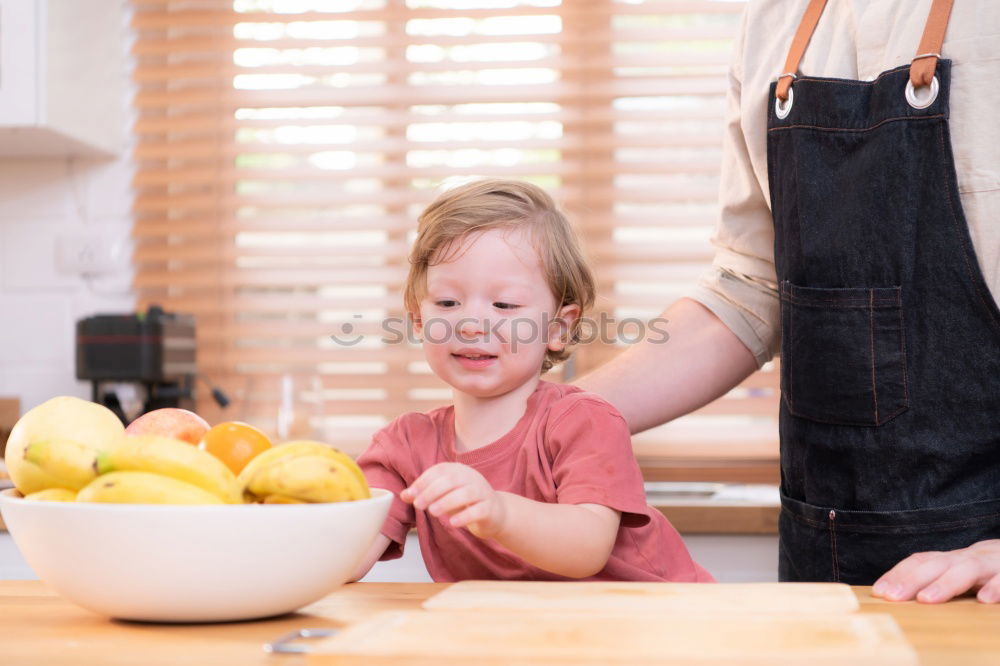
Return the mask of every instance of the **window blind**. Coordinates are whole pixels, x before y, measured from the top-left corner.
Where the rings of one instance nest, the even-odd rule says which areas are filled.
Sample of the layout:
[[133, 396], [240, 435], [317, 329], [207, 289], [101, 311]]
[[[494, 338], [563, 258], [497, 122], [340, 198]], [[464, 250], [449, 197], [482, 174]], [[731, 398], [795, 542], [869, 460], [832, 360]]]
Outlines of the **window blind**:
[[[568, 212], [596, 269], [600, 295], [587, 345], [545, 377], [559, 381], [605, 361], [639, 336], [652, 334], [652, 319], [689, 287], [711, 259], [710, 235], [716, 209], [727, 65], [743, 2], [694, 0], [132, 0], [137, 120], [135, 231], [136, 286], [141, 307], [152, 303], [197, 316], [199, 370], [235, 397], [224, 414], [199, 393], [198, 409], [210, 419], [237, 418], [255, 423], [279, 438], [312, 433], [356, 454], [365, 447], [373, 431], [404, 411], [425, 410], [449, 402], [450, 392], [428, 370], [418, 345], [407, 341], [400, 293], [416, 217], [441, 187], [484, 175], [527, 179], [548, 189]], [[777, 384], [774, 368], [767, 368], [712, 405], [635, 438], [637, 455], [656, 478], [775, 478]]]

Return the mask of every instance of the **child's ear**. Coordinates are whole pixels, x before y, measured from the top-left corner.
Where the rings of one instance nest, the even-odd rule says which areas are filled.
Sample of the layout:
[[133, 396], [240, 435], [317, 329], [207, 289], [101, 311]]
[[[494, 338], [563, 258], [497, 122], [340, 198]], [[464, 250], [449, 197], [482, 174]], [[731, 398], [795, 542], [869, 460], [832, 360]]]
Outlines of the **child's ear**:
[[422, 339], [423, 328], [423, 324], [419, 312], [408, 312], [408, 315], [412, 324], [414, 334], [418, 339]]
[[552, 351], [562, 351], [570, 342], [570, 332], [572, 331], [574, 324], [579, 318], [581, 314], [581, 309], [579, 305], [575, 304], [570, 304], [562, 307], [554, 318], [550, 321], [549, 325], [547, 345], [548, 349]]

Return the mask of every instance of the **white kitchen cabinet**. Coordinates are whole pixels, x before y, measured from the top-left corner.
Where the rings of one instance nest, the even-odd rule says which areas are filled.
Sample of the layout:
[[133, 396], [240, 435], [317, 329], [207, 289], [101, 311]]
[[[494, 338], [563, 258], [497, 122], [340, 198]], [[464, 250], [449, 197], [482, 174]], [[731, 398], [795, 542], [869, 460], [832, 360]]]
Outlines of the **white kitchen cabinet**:
[[0, 0], [0, 155], [116, 155], [123, 149], [126, 134], [123, 0]]

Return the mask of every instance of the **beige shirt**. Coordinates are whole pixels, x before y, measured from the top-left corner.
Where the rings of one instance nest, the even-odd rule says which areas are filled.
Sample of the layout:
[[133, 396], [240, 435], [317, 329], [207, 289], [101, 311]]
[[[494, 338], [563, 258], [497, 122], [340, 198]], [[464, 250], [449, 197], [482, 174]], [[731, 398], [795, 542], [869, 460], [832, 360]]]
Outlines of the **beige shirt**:
[[[711, 268], [705, 272], [689, 296], [705, 305], [724, 321], [754, 354], [761, 366], [777, 352], [780, 343], [779, 310], [773, 252], [773, 232], [767, 175], [766, 139], [769, 84], [780, 74], [794, 33], [809, 0], [754, 0], [749, 3], [735, 47], [731, 69], [727, 120], [720, 189], [720, 215], [712, 241], [718, 250]], [[1000, 0], [955, 0], [941, 56], [953, 60], [949, 122], [961, 200], [980, 266], [995, 299], [1000, 297]], [[915, 56], [932, 0], [829, 0], [800, 66], [799, 74], [871, 81], [882, 72], [907, 63]]]

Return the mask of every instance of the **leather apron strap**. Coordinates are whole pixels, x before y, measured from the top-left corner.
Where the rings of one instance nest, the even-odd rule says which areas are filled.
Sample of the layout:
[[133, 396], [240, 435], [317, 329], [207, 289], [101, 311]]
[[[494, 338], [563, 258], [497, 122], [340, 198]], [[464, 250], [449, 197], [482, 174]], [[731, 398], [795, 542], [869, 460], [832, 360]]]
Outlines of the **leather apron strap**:
[[[910, 79], [914, 87], [929, 85], [934, 75], [942, 47], [954, 0], [933, 0], [926, 25], [916, 55], [911, 62]], [[776, 97], [783, 101], [787, 101], [788, 93], [808, 44], [825, 7], [827, 0], [810, 0], [793, 40], [776, 88]]]
[[911, 62], [910, 73], [910, 80], [914, 88], [931, 84], [941, 52], [945, 34], [954, 0], [934, 0], [928, 18], [918, 49], [918, 53]]
[[789, 90], [798, 70], [799, 64], [805, 52], [806, 48], [825, 7], [827, 0], [811, 0], [799, 25], [788, 53], [782, 73], [778, 80], [776, 92], [776, 96], [783, 101], [787, 101]]

